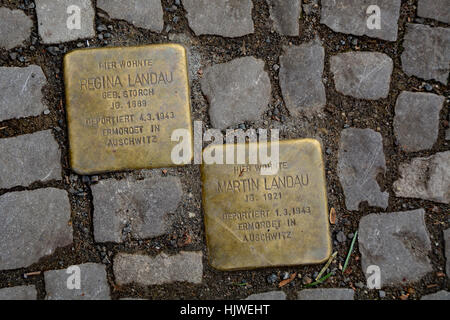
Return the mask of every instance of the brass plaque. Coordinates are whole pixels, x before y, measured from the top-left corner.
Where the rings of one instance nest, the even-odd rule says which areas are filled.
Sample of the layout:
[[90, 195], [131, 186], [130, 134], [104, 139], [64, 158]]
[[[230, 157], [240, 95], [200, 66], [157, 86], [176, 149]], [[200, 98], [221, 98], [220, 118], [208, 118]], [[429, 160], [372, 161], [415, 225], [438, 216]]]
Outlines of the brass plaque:
[[64, 57], [64, 77], [65, 83], [71, 166], [74, 171], [80, 174], [91, 174], [110, 171], [174, 166], [171, 157], [172, 148], [179, 142], [171, 142], [172, 132], [176, 129], [188, 129], [191, 149], [193, 149], [189, 83], [188, 79], [186, 51], [182, 45], [168, 44], [136, 47], [89, 49], [75, 50]]
[[[331, 242], [329, 231], [327, 201], [323, 159], [320, 143], [313, 139], [279, 141], [280, 159], [278, 174], [273, 175], [262, 175], [259, 164], [230, 165], [226, 164], [202, 165], [203, 199], [206, 235], [209, 254], [209, 263], [215, 268], [221, 270], [231, 270], [320, 263], [326, 261], [331, 253]], [[221, 152], [225, 153], [225, 146], [209, 145], [203, 152], [212, 152], [211, 148], [224, 148]], [[245, 163], [249, 163], [248, 151]], [[250, 144], [246, 144], [247, 151]]]

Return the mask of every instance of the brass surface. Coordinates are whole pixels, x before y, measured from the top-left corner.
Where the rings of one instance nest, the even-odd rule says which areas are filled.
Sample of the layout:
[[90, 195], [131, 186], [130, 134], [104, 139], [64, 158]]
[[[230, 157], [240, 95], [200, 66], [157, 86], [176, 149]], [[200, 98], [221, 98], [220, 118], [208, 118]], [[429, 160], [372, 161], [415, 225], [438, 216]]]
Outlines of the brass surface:
[[178, 142], [171, 142], [172, 132], [176, 129], [185, 129], [189, 131], [191, 149], [193, 148], [192, 135], [192, 125], [190, 113], [190, 94], [187, 67], [186, 50], [180, 45], [168, 44], [136, 47], [107, 48], [76, 50], [66, 55], [64, 59], [64, 72], [71, 166], [74, 171], [80, 174], [90, 174], [113, 171], [174, 166], [171, 160], [171, 150]]
[[[323, 158], [320, 143], [313, 139], [280, 141], [280, 169], [276, 175], [262, 175], [258, 169], [258, 165], [249, 165], [248, 152], [245, 165], [202, 164], [203, 201], [209, 262], [214, 268], [221, 270], [231, 270], [321, 263], [327, 260], [331, 253], [331, 242], [329, 231], [327, 200]], [[211, 152], [211, 148], [224, 148], [222, 151], [225, 155], [225, 146], [210, 145], [203, 152]], [[246, 144], [247, 151], [250, 144]]]

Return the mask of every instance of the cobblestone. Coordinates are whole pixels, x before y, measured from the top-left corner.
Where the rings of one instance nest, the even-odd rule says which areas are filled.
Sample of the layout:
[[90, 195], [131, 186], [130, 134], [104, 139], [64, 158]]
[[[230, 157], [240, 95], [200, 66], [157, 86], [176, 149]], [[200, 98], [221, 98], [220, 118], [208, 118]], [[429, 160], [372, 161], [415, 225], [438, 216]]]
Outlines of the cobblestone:
[[7, 300], [36, 300], [37, 298], [37, 293], [36, 289], [34, 285], [29, 285], [27, 286], [21, 286], [5, 288], [0, 289], [0, 301]]
[[421, 209], [411, 211], [382, 214], [369, 214], [361, 219], [359, 227], [359, 235], [358, 239], [362, 260], [362, 269], [366, 271], [368, 266], [372, 265], [379, 266], [381, 273], [381, 286], [398, 285], [420, 280], [424, 275], [433, 270], [428, 255], [431, 250], [431, 246], [429, 236], [424, 218], [425, 211]]
[[[325, 24], [335, 31], [359, 36], [364, 35], [389, 41], [397, 41], [398, 23], [400, 12], [401, 0], [340, 0], [338, 3], [334, 0], [322, 0], [321, 23]], [[375, 28], [371, 29], [368, 28], [368, 20], [373, 11], [367, 14], [368, 8], [372, 5], [376, 5], [380, 8], [381, 26], [379, 29]]]
[[388, 192], [382, 192], [377, 182], [376, 177], [379, 173], [384, 173], [386, 169], [385, 156], [384, 157], [382, 138], [380, 134], [370, 129], [362, 129], [350, 128], [342, 131], [338, 159], [338, 175], [344, 191], [346, 206], [348, 210], [358, 210], [360, 202], [367, 201], [370, 206], [375, 206], [387, 209], [389, 196]]
[[80, 288], [68, 288], [68, 284], [74, 285], [70, 278], [79, 271], [74, 271], [73, 266], [71, 268], [60, 270], [52, 270], [44, 273], [45, 285], [47, 294], [46, 299], [49, 300], [110, 300], [110, 290], [108, 284], [105, 266], [100, 264], [92, 263], [87, 263], [75, 266], [79, 268], [80, 282]]
[[47, 80], [40, 66], [32, 65], [24, 68], [12, 67], [0, 67], [0, 92], [7, 92], [0, 101], [0, 121], [16, 118], [37, 116], [44, 112], [47, 108], [42, 101], [43, 96], [42, 91], [43, 87], [47, 84]]
[[450, 24], [450, 0], [419, 0], [418, 2], [417, 15], [420, 17], [433, 19], [444, 22]]
[[398, 97], [395, 109], [394, 126], [395, 136], [403, 150], [409, 152], [415, 152], [423, 150], [431, 149], [437, 140], [439, 131], [439, 126], [440, 112], [444, 104], [445, 98], [434, 94], [424, 93], [402, 92]]
[[301, 0], [292, 0], [288, 1], [282, 0], [268, 0], [269, 7], [271, 20], [273, 21], [275, 31], [282, 35], [289, 36], [295, 36], [299, 35], [299, 21], [302, 11], [301, 4]]
[[126, 240], [128, 235], [133, 238], [142, 239], [159, 236], [168, 232], [171, 226], [169, 214], [175, 211], [181, 199], [182, 193], [182, 189], [180, 181], [178, 177], [160, 177], [139, 181], [135, 181], [128, 179], [119, 181], [115, 180], [103, 180], [92, 186], [93, 199], [94, 205], [94, 236], [96, 241], [101, 242], [122, 242]]
[[331, 70], [334, 75], [336, 90], [340, 93], [360, 99], [375, 100], [388, 97], [390, 86], [390, 80], [393, 69], [393, 62], [391, 58], [385, 54], [374, 52], [348, 52], [331, 57]]
[[394, 190], [397, 197], [413, 198], [417, 198], [425, 200], [429, 200], [448, 204], [450, 200], [450, 151], [439, 153], [432, 156], [415, 158], [409, 163], [405, 163], [401, 164], [399, 170], [400, 174], [400, 178], [394, 182]]
[[39, 132], [6, 139], [0, 139], [0, 164], [0, 188], [11, 188], [15, 186], [27, 186], [34, 182], [39, 181], [43, 182], [61, 179], [61, 156], [59, 146], [49, 130]]
[[256, 294], [253, 294], [247, 297], [245, 300], [286, 300], [286, 294], [282, 291], [271, 291], [269, 292], [260, 293]]
[[160, 0], [130, 0], [126, 1], [118, 0], [97, 0], [97, 7], [105, 11], [113, 19], [122, 19], [138, 27], [148, 29], [154, 32], [160, 32], [164, 29], [163, 11]]
[[306, 289], [298, 292], [297, 299], [300, 300], [354, 300], [354, 291], [351, 289], [332, 288], [330, 289]]
[[46, 188], [30, 191], [14, 192], [5, 194], [0, 197], [0, 232], [2, 241], [0, 243], [0, 270], [15, 269], [29, 266], [39, 261], [42, 257], [53, 254], [57, 248], [67, 246], [72, 243], [72, 229], [69, 225], [70, 215], [71, 211], [68, 197], [65, 191], [53, 188]]
[[408, 24], [406, 30], [405, 38], [403, 43], [404, 51], [401, 56], [402, 67], [404, 72], [409, 76], [415, 76], [427, 80], [435, 80], [444, 84], [448, 84], [448, 77], [450, 69], [450, 29], [441, 27], [433, 28], [428, 26], [417, 24]]
[[216, 0], [182, 0], [183, 5], [187, 12], [187, 18], [190, 26], [196, 35], [218, 35], [226, 37], [240, 37], [254, 32], [254, 26], [252, 18], [252, 13], [253, 5], [251, 0], [230, 1]]
[[[39, 34], [44, 44], [50, 44], [66, 42], [87, 38], [95, 37], [94, 21], [95, 19], [95, 11], [90, 0], [60, 0], [56, 1], [52, 0], [35, 0]], [[72, 5], [79, 8], [79, 12], [81, 19], [80, 28], [75, 28], [78, 26], [72, 26], [70, 17], [77, 13], [77, 9], [71, 8], [76, 10], [69, 10]], [[69, 24], [71, 28], [68, 27]]]
[[431, 294], [427, 295], [422, 297], [421, 300], [443, 300], [447, 301], [450, 300], [450, 292], [442, 290], [441, 291]]
[[326, 96], [325, 89], [322, 78], [324, 67], [324, 58], [325, 54], [324, 49], [319, 42], [312, 42], [300, 46], [284, 47], [284, 53], [280, 58], [281, 67], [280, 72], [280, 84], [285, 102], [287, 107], [291, 113], [296, 116], [303, 112], [307, 114], [311, 114], [321, 111], [326, 103]]
[[1, 7], [0, 10], [0, 48], [4, 48], [8, 50], [22, 45], [25, 41], [29, 39], [31, 35], [31, 31], [33, 24], [32, 20], [22, 11], [18, 10], [11, 10], [7, 8]]
[[163, 253], [155, 257], [146, 256], [144, 255], [119, 253], [114, 259], [114, 273], [117, 284], [122, 285], [134, 282], [143, 285], [158, 285], [166, 283], [181, 282], [190, 282], [199, 285], [202, 281], [203, 275], [202, 252], [181, 252], [178, 254], [170, 256]]
[[264, 70], [264, 61], [251, 57], [246, 57], [237, 59], [227, 63], [215, 65], [206, 69], [201, 84], [202, 90], [207, 97], [210, 104], [210, 115], [212, 124], [214, 128], [222, 129], [240, 124], [246, 121], [257, 121], [267, 109], [270, 102], [271, 88], [270, 80], [268, 75]]

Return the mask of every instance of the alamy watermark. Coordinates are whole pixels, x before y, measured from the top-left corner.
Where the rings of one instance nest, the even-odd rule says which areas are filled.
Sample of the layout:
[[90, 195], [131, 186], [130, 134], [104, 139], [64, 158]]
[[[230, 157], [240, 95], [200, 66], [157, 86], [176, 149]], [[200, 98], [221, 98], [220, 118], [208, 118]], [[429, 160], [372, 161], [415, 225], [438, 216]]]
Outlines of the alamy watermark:
[[368, 17], [367, 22], [367, 28], [370, 30], [377, 30], [381, 29], [381, 10], [379, 6], [375, 5], [371, 5], [366, 9], [366, 14], [370, 16]]
[[81, 270], [79, 266], [75, 265], [68, 268], [67, 267], [66, 273], [71, 275], [67, 278], [66, 286], [67, 284], [67, 289], [72, 290], [80, 290], [81, 288]]
[[67, 7], [67, 11], [66, 11], [69, 16], [67, 19], [66, 24], [68, 29], [71, 30], [81, 30], [81, 10], [79, 6], [73, 5], [71, 5]]
[[375, 265], [369, 265], [366, 270], [367, 280], [367, 287], [370, 289], [381, 289], [381, 270], [379, 266]]
[[[178, 165], [185, 164], [191, 164], [193, 158], [194, 164], [256, 164], [261, 165], [261, 175], [273, 175], [278, 173], [280, 160], [279, 155], [279, 129], [270, 129], [270, 141], [268, 141], [268, 129], [249, 129], [246, 131], [239, 129], [235, 130], [231, 129], [226, 130], [225, 137], [219, 129], [207, 129], [203, 135], [203, 125], [201, 121], [194, 121], [194, 145], [192, 149], [191, 140], [191, 132], [187, 129], [178, 129], [174, 130], [171, 136], [171, 140], [177, 143], [171, 153], [171, 159], [173, 163]], [[203, 142], [211, 142], [211, 145], [203, 150]]]

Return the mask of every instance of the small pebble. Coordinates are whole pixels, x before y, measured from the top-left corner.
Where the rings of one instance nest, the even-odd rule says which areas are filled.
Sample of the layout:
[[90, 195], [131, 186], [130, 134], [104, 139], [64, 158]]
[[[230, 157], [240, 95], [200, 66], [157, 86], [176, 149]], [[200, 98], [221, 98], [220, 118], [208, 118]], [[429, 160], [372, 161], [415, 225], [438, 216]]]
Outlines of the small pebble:
[[290, 276], [289, 272], [283, 272], [282, 275], [282, 280], [286, 280], [290, 278]]
[[272, 274], [270, 275], [266, 278], [266, 279], [269, 284], [275, 284], [273, 283], [277, 282], [278, 278], [276, 274]]
[[336, 235], [336, 240], [341, 243], [346, 241], [347, 238], [345, 234], [341, 231]]
[[47, 50], [50, 54], [55, 55], [57, 55], [59, 53], [60, 49], [58, 47], [50, 46], [52, 47], [48, 47]]
[[103, 32], [108, 30], [106, 26], [102, 24], [97, 27], [97, 31], [102, 32]]
[[432, 91], [433, 89], [432, 85], [431, 85], [427, 83], [424, 85], [425, 90], [428, 91]]
[[302, 282], [304, 285], [307, 285], [312, 283], [312, 279], [308, 276], [304, 276], [306, 277], [303, 277]]

